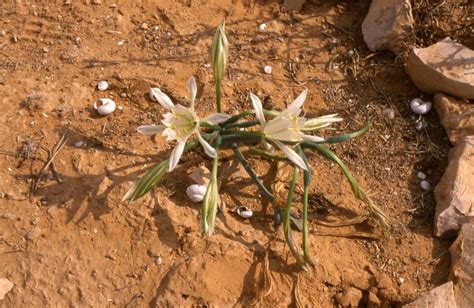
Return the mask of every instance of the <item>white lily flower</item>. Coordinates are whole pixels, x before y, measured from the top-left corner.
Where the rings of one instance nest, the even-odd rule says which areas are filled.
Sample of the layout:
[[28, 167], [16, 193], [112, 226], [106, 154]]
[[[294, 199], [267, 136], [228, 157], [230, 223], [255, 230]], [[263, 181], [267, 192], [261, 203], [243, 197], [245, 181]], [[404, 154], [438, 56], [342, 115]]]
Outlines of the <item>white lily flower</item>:
[[[158, 88], [152, 88], [153, 95], [163, 108], [167, 109], [169, 112], [163, 115], [162, 125], [144, 125], [137, 128], [138, 132], [147, 135], [151, 135], [159, 133], [169, 141], [175, 140], [178, 142], [171, 154], [169, 163], [168, 172], [172, 171], [178, 163], [184, 151], [185, 145], [188, 139], [195, 134], [207, 155], [212, 158], [216, 157], [216, 151], [201, 135], [199, 131], [200, 125], [200, 120], [197, 115], [194, 108], [194, 103], [197, 92], [197, 88], [195, 78], [191, 77], [188, 82], [188, 86], [191, 102], [190, 107], [185, 107], [179, 104], [175, 105], [169, 97]], [[230, 115], [219, 113], [217, 114], [212, 114], [201, 120], [213, 125], [218, 124], [228, 119]]]
[[251, 100], [256, 113], [256, 117], [260, 122], [262, 127], [262, 131], [266, 139], [270, 140], [279, 147], [282, 152], [288, 157], [288, 159], [303, 169], [307, 170], [307, 166], [298, 154], [294, 150], [289, 147], [284, 145], [281, 141], [290, 142], [301, 142], [305, 141], [316, 142], [321, 142], [325, 140], [322, 137], [305, 134], [303, 131], [318, 129], [329, 125], [334, 122], [341, 121], [341, 118], [336, 118], [337, 115], [330, 115], [308, 120], [300, 116], [305, 99], [308, 91], [304, 90], [298, 97], [274, 118], [266, 123], [264, 116], [262, 103], [258, 97], [252, 93], [250, 93]]

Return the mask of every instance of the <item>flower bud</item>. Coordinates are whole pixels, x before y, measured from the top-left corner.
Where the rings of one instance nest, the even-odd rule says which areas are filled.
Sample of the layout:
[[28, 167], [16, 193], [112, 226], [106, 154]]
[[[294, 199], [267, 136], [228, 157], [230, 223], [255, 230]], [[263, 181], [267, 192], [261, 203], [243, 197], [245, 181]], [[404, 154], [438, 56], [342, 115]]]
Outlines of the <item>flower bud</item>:
[[225, 22], [222, 22], [217, 29], [214, 37], [212, 46], [211, 55], [211, 64], [215, 81], [219, 83], [223, 80], [225, 68], [226, 68], [228, 53], [228, 41], [224, 31], [225, 27]]

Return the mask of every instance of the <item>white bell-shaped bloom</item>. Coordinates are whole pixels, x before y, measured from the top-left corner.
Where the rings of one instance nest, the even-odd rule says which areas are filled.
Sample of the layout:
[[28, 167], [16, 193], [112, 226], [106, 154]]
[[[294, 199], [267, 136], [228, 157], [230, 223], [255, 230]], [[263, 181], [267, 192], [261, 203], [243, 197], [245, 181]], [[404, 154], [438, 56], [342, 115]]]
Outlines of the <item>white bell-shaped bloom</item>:
[[[209, 157], [213, 158], [217, 155], [216, 151], [201, 135], [199, 131], [200, 120], [197, 115], [194, 108], [194, 104], [197, 92], [197, 88], [195, 78], [191, 77], [188, 82], [188, 86], [191, 102], [190, 107], [185, 107], [179, 104], [175, 105], [169, 97], [158, 88], [154, 88], [150, 91], [154, 97], [159, 102], [161, 106], [170, 112], [163, 115], [162, 125], [144, 125], [137, 128], [140, 133], [147, 135], [151, 135], [159, 133], [169, 141], [175, 140], [178, 142], [171, 154], [169, 163], [168, 172], [173, 170], [178, 163], [184, 151], [186, 142], [192, 135], [196, 135], [205, 152]], [[219, 113], [217, 114], [212, 114], [201, 120], [213, 125], [218, 124], [228, 119], [229, 115]]]

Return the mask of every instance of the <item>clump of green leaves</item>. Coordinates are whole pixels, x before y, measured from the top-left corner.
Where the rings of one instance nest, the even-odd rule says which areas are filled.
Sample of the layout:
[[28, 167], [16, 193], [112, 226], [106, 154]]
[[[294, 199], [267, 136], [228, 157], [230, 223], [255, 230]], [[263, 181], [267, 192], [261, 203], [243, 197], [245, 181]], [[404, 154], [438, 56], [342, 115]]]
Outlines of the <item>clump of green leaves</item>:
[[[178, 164], [183, 153], [194, 149], [200, 145], [213, 162], [211, 177], [202, 204], [200, 216], [202, 236], [211, 237], [214, 231], [218, 200], [218, 185], [219, 151], [223, 148], [230, 147], [262, 194], [274, 207], [275, 215], [283, 219], [275, 219], [282, 222], [285, 239], [298, 264], [305, 269], [314, 264], [311, 256], [309, 240], [308, 215], [309, 190], [313, 174], [306, 155], [307, 152], [318, 153], [337, 164], [342, 170], [350, 184], [355, 197], [363, 202], [376, 223], [385, 231], [389, 230], [389, 219], [371, 200], [342, 161], [325, 145], [340, 143], [362, 135], [372, 126], [367, 125], [355, 132], [324, 138], [313, 133], [343, 119], [333, 114], [308, 119], [301, 115], [308, 90], [304, 90], [287, 108], [281, 111], [264, 109], [260, 100], [255, 94], [249, 93], [254, 110], [245, 110], [233, 116], [222, 112], [221, 95], [221, 88], [228, 59], [228, 43], [223, 22], [216, 30], [211, 51], [211, 60], [216, 92], [216, 112], [203, 118], [198, 117], [194, 108], [197, 90], [196, 80], [192, 76], [188, 82], [190, 98], [189, 107], [173, 103], [171, 99], [158, 88], [151, 89], [151, 93], [167, 112], [159, 125], [146, 125], [138, 127], [139, 132], [148, 135], [160, 133], [169, 141], [176, 141], [176, 145], [170, 154], [170, 158], [159, 163], [148, 170], [132, 187], [124, 196], [124, 200], [131, 201], [137, 200], [148, 192], [169, 172], [173, 171]], [[269, 160], [288, 160], [294, 165], [294, 169], [285, 204], [279, 204], [273, 193], [259, 178], [240, 149], [241, 145], [252, 145], [253, 153]], [[296, 185], [301, 169], [303, 173], [303, 209], [302, 224], [290, 215]], [[292, 222], [301, 226], [303, 237], [301, 246], [296, 244], [290, 226]]]

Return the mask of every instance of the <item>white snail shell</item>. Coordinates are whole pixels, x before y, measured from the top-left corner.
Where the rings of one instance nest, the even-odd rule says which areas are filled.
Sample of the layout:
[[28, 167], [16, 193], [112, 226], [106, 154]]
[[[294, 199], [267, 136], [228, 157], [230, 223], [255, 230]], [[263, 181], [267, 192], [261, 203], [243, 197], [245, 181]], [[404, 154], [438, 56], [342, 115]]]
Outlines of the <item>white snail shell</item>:
[[93, 105], [94, 107], [100, 115], [108, 115], [114, 112], [116, 108], [116, 105], [114, 101], [108, 98], [102, 98], [97, 100], [96, 100]]
[[194, 185], [190, 185], [186, 190], [186, 193], [191, 200], [191, 201], [196, 202], [201, 202], [204, 198], [207, 188], [205, 185], [193, 184]]
[[265, 23], [261, 23], [263, 24], [260, 24], [258, 28], [259, 28], [259, 31], [264, 31], [266, 29], [267, 25]]
[[103, 91], [107, 90], [108, 86], [109, 86], [107, 81], [103, 80], [101, 81], [97, 84], [97, 88], [99, 91]]
[[155, 92], [160, 92], [162, 91], [158, 88], [150, 88], [149, 97], [152, 101], [157, 101], [157, 99], [155, 95]]
[[253, 215], [253, 211], [249, 208], [244, 206], [240, 206], [242, 207], [237, 208], [237, 212], [239, 216], [246, 219], [251, 218]]
[[428, 123], [423, 119], [421, 119], [418, 123], [417, 121], [416, 128], [419, 132], [420, 131], [428, 127]]
[[431, 110], [432, 104], [431, 102], [426, 102], [419, 98], [415, 98], [410, 102], [410, 106], [413, 112], [420, 115], [423, 115], [427, 113]]
[[420, 182], [420, 186], [422, 190], [427, 191], [431, 190], [431, 186], [429, 182], [425, 180], [423, 180]]
[[263, 71], [267, 74], [271, 74], [272, 72], [272, 67], [268, 65], [266, 65], [265, 67], [264, 65]]
[[420, 171], [420, 172], [417, 173], [417, 177], [422, 180], [425, 180], [427, 176], [426, 175], [426, 174]]

